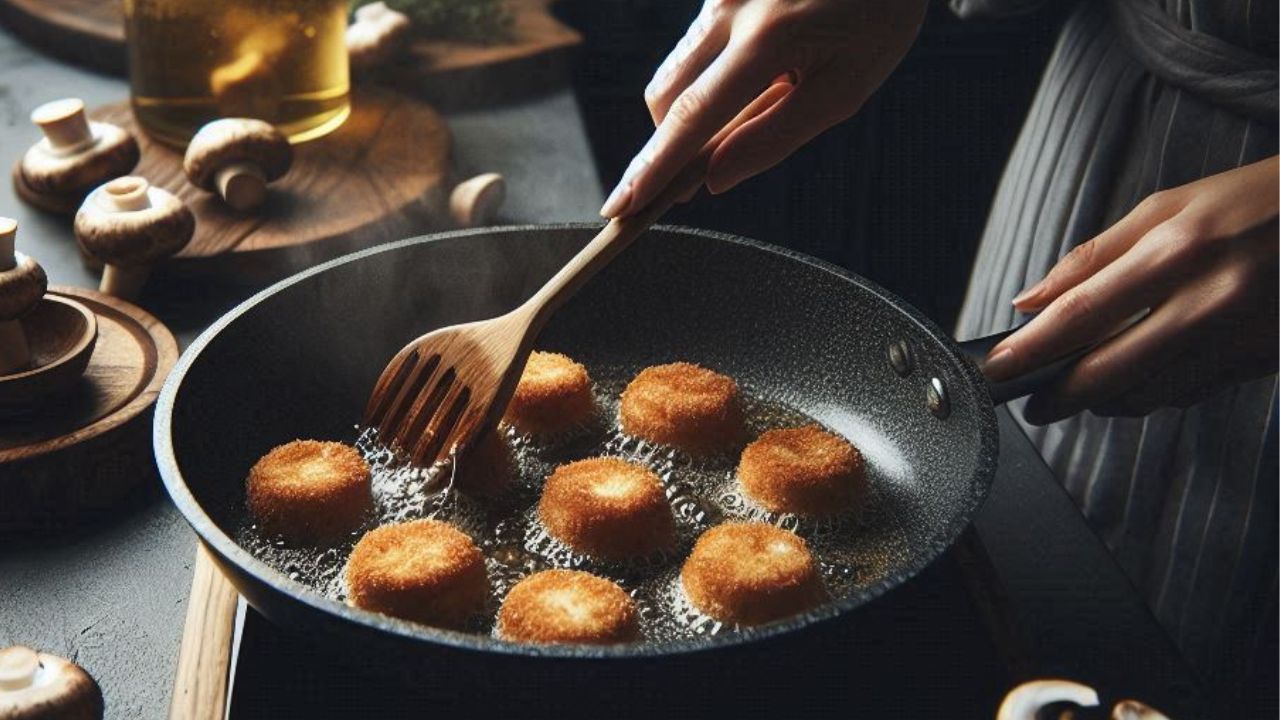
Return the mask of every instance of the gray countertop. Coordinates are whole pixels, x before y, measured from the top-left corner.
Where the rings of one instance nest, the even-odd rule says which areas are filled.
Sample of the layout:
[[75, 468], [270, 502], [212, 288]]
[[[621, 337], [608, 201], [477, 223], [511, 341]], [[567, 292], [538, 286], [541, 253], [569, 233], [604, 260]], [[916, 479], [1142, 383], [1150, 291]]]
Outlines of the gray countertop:
[[[0, 538], [0, 646], [23, 644], [75, 659], [96, 677], [105, 695], [109, 718], [152, 718], [165, 716], [172, 686], [195, 550], [195, 536], [175, 509], [163, 497], [91, 531], [70, 537]], [[455, 162], [461, 176], [492, 170], [504, 174], [509, 188], [500, 220], [520, 223], [594, 220], [602, 197], [576, 100], [567, 88], [516, 105], [444, 114], [455, 137]], [[28, 111], [43, 101], [66, 96], [79, 96], [90, 106], [126, 98], [127, 83], [46, 58], [0, 29], [0, 166], [8, 170], [40, 133], [28, 120]], [[19, 247], [38, 259], [56, 284], [96, 287], [98, 279], [83, 267], [66, 219], [45, 215], [17, 201], [7, 177], [0, 184], [0, 214], [19, 219]], [[183, 347], [198, 334], [199, 326], [175, 330]], [[254, 288], [236, 289], [245, 298]]]

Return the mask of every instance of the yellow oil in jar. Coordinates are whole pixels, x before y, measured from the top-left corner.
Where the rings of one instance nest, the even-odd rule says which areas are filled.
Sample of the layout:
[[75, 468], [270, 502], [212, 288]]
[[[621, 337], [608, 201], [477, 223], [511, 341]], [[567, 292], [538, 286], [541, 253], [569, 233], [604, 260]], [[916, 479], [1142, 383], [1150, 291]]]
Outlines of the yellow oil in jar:
[[344, 38], [347, 25], [348, 0], [124, 0], [133, 110], [140, 125], [155, 140], [182, 147], [205, 122], [221, 117], [254, 117], [274, 124], [295, 143], [324, 135], [342, 124], [349, 112], [349, 72]]

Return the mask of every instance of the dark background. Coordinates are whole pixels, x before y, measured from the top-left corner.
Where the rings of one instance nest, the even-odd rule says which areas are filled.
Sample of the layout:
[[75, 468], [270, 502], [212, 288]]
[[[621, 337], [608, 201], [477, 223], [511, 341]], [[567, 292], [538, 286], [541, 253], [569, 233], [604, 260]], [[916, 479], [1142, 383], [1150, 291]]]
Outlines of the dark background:
[[[961, 22], [940, 0], [931, 5], [919, 41], [895, 73], [855, 118], [827, 132], [776, 168], [720, 196], [703, 195], [668, 216], [667, 222], [725, 231], [798, 249], [862, 274], [900, 294], [947, 329], [954, 323], [994, 190], [1064, 16], [1060, 8], [1011, 19]], [[557, 13], [586, 34], [586, 44], [574, 62], [574, 81], [603, 186], [609, 190], [653, 129], [642, 94], [653, 72], [698, 12], [699, 0], [572, 0], [557, 5]]]

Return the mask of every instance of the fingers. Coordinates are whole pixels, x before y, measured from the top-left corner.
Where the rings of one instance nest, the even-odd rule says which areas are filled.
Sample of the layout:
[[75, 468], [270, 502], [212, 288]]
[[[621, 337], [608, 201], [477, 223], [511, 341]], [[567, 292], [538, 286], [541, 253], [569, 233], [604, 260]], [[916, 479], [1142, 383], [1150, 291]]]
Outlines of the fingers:
[[1121, 220], [1094, 238], [1076, 247], [1056, 264], [1043, 279], [1014, 298], [1013, 304], [1017, 310], [1028, 313], [1041, 310], [1064, 293], [1098, 272], [1132, 248], [1148, 231], [1177, 214], [1181, 207], [1181, 200], [1168, 193], [1157, 193], [1150, 196]]
[[706, 2], [686, 33], [659, 67], [644, 92], [644, 97], [655, 126], [663, 121], [672, 103], [707, 67], [724, 48], [729, 38], [730, 27], [723, 16], [723, 4], [715, 2]]
[[861, 103], [850, 97], [841, 102], [833, 102], [832, 94], [835, 89], [825, 76], [804, 79], [788, 91], [777, 104], [731, 134], [716, 150], [712, 157], [706, 185], [712, 193], [721, 193], [777, 164], [814, 137], [856, 112]]
[[701, 76], [675, 99], [659, 127], [633, 161], [601, 210], [604, 217], [623, 217], [647, 205], [723, 126], [762, 91], [772, 76], [768, 53], [757, 49], [735, 48], [732, 44], [711, 63]]
[[1183, 226], [1176, 218], [1151, 230], [1128, 251], [1079, 284], [1063, 292], [1023, 328], [994, 347], [983, 366], [984, 373], [994, 381], [1007, 380], [1049, 363], [1107, 337], [1141, 310], [1159, 305], [1200, 261], [1201, 246], [1189, 238]]
[[[735, 132], [750, 121], [763, 115], [787, 96], [793, 86], [788, 80], [775, 80], [774, 84], [771, 85], [745, 108], [724, 128], [710, 142], [717, 150]], [[702, 187], [704, 183], [700, 183], [681, 195], [677, 202], [686, 203], [690, 201]], [[716, 140], [720, 135], [724, 135], [727, 131], [728, 135], [723, 140]]]
[[1163, 371], [1171, 359], [1187, 348], [1192, 341], [1192, 334], [1187, 315], [1178, 302], [1160, 308], [1128, 330], [1105, 342], [1082, 359], [1050, 390], [1034, 394], [1026, 405], [1024, 416], [1028, 422], [1038, 425], [1048, 424], [1111, 401], [1144, 380]]

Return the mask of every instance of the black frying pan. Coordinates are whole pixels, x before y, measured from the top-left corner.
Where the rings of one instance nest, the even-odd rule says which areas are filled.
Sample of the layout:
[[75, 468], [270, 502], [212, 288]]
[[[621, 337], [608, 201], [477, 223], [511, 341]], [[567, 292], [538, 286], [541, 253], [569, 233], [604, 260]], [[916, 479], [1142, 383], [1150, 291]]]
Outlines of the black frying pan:
[[537, 344], [594, 364], [645, 365], [688, 358], [736, 377], [752, 393], [789, 403], [856, 441], [882, 476], [905, 491], [891, 519], [900, 544], [888, 571], [860, 592], [798, 617], [743, 632], [695, 641], [612, 647], [531, 647], [406, 623], [328, 600], [247, 553], [230, 538], [247, 468], [270, 447], [298, 437], [348, 438], [383, 364], [408, 340], [435, 327], [498, 315], [529, 296], [596, 232], [592, 226], [519, 227], [449, 233], [385, 245], [319, 266], [268, 288], [218, 321], [185, 352], [166, 384], [156, 409], [155, 450], [169, 494], [239, 591], [269, 619], [323, 641], [377, 670], [425, 668], [442, 688], [463, 674], [491, 673], [494, 686], [572, 665], [574, 677], [637, 677], [647, 670], [691, 683], [732, 668], [767, 667], [794, 638], [831, 636], [829, 623], [906, 581], [932, 562], [956, 540], [987, 494], [997, 459], [998, 437], [993, 405], [1022, 388], [989, 388], [962, 347], [914, 309], [867, 281], [823, 262], [768, 245], [715, 233], [671, 228], [654, 228], [556, 314]]

